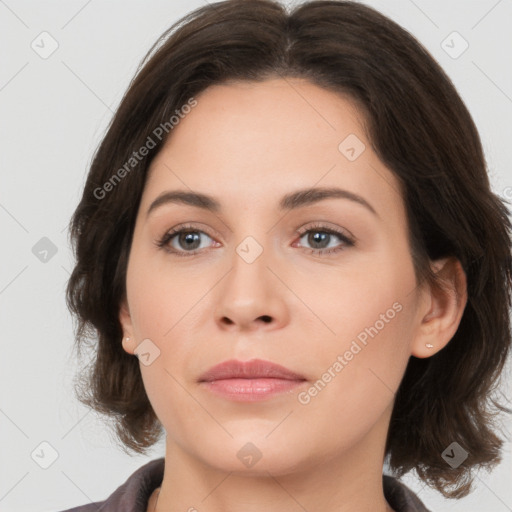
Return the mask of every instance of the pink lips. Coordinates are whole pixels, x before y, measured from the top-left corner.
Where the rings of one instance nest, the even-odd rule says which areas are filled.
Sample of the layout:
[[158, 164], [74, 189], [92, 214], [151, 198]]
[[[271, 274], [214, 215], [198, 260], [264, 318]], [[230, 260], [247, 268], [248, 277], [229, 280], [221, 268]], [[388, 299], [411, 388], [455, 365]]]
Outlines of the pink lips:
[[230, 359], [211, 368], [200, 376], [199, 382], [214, 393], [235, 401], [252, 401], [263, 400], [280, 393], [292, 390], [306, 381], [304, 377], [284, 367], [268, 361], [255, 359], [245, 362]]

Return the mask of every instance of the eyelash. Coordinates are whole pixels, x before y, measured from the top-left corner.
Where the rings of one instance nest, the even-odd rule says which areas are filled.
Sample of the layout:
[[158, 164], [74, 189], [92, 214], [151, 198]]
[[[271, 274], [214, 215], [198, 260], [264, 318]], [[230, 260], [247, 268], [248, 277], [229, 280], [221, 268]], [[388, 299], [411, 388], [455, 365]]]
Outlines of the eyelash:
[[[315, 249], [303, 248], [309, 251], [309, 254], [314, 254], [318, 256], [323, 256], [339, 252], [347, 247], [351, 247], [356, 244], [349, 236], [340, 231], [333, 229], [321, 224], [317, 224], [312, 226], [308, 226], [306, 229], [302, 228], [295, 232], [301, 238], [306, 234], [310, 232], [319, 232], [337, 236], [342, 241], [344, 245], [329, 249]], [[189, 257], [201, 252], [202, 249], [197, 249], [193, 251], [180, 251], [169, 248], [169, 243], [173, 238], [182, 233], [203, 233], [212, 238], [207, 232], [197, 229], [193, 225], [187, 224], [172, 229], [167, 232], [158, 240], [155, 243], [157, 247], [166, 251], [171, 254], [182, 257]]]

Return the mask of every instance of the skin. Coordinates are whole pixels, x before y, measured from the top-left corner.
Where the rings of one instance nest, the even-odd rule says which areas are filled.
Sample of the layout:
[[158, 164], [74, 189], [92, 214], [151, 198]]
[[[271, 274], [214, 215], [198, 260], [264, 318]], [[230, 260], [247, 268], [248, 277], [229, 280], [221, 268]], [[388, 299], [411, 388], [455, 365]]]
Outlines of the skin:
[[[395, 396], [410, 356], [428, 357], [445, 347], [457, 329], [466, 301], [466, 281], [459, 262], [449, 258], [432, 264], [448, 285], [446, 290], [416, 283], [408, 239], [406, 211], [395, 176], [377, 158], [363, 130], [363, 119], [352, 101], [303, 80], [278, 78], [261, 82], [232, 83], [210, 87], [197, 96], [198, 105], [182, 119], [152, 163], [139, 208], [127, 269], [127, 301], [121, 305], [119, 318], [124, 330], [123, 348], [132, 355], [140, 342], [148, 337], [161, 353], [150, 365], [139, 364], [148, 397], [166, 432], [166, 465], [159, 497], [154, 491], [147, 510], [168, 511], [248, 512], [265, 511], [388, 512], [392, 510], [383, 495], [382, 478], [385, 441]], [[273, 361], [305, 376], [308, 381], [295, 390], [258, 402], [236, 402], [214, 395], [197, 382], [200, 375], [212, 366], [227, 359], [248, 360], [254, 358]], [[354, 357], [306, 405], [299, 402], [297, 393], [309, 390], [364, 329], [374, 325], [396, 302], [402, 307]], [[347, 198], [331, 198], [287, 212], [277, 210], [281, 197], [301, 188], [334, 186], [362, 196], [377, 214]], [[186, 204], [167, 203], [146, 216], [150, 203], [163, 192], [176, 189], [212, 194], [222, 205], [221, 212], [214, 213]], [[195, 255], [178, 256], [155, 245], [168, 230], [190, 222], [201, 238]], [[357, 241], [350, 247], [334, 234], [323, 243], [311, 238], [323, 229], [300, 235], [295, 230], [320, 224], [351, 234]], [[367, 148], [352, 162], [337, 147], [350, 134], [355, 134]], [[256, 240], [263, 252], [250, 264], [235, 251], [248, 235]], [[262, 458], [249, 468], [236, 455], [248, 441], [258, 448]], [[193, 251], [177, 236], [167, 244], [182, 253]], [[311, 250], [341, 247], [339, 252], [321, 255]]]

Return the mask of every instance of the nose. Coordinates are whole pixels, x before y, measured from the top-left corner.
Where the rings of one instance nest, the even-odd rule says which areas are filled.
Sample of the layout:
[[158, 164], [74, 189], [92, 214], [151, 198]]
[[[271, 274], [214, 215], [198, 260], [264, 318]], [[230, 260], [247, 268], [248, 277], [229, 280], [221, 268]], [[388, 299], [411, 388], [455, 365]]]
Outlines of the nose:
[[272, 330], [283, 327], [289, 320], [289, 313], [286, 302], [286, 287], [277, 276], [279, 273], [276, 268], [269, 268], [269, 260], [265, 250], [257, 259], [249, 263], [235, 252], [231, 269], [217, 288], [215, 319], [220, 328], [225, 330], [249, 332], [260, 329], [267, 330]]

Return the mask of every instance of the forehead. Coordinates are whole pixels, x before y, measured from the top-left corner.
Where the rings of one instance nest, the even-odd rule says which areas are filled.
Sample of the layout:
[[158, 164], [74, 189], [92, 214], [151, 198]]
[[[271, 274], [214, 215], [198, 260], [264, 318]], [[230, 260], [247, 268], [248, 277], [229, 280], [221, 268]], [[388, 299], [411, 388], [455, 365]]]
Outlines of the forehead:
[[165, 189], [189, 189], [214, 195], [233, 204], [239, 200], [242, 207], [266, 204], [274, 197], [276, 202], [292, 189], [337, 186], [365, 196], [380, 209], [396, 208], [401, 199], [397, 179], [377, 158], [365, 133], [363, 115], [349, 98], [317, 86], [305, 80], [297, 79], [273, 79], [262, 82], [233, 82], [209, 87], [196, 97], [197, 105], [174, 126], [165, 144], [153, 161], [143, 196], [145, 206]]
[[[320, 151], [325, 153], [325, 159], [340, 157], [338, 145], [349, 134], [357, 135], [360, 140], [365, 138], [361, 114], [350, 99], [319, 87], [305, 80], [293, 79], [273, 79], [261, 82], [233, 82], [209, 87], [196, 97], [197, 105], [174, 126], [162, 151], [162, 155], [187, 156], [188, 160], [201, 161], [207, 151], [209, 158], [215, 157], [215, 162], [225, 167], [244, 162], [248, 165], [257, 156], [258, 161], [285, 160], [292, 162], [306, 156], [318, 159]], [[196, 151], [200, 145], [202, 151]]]

